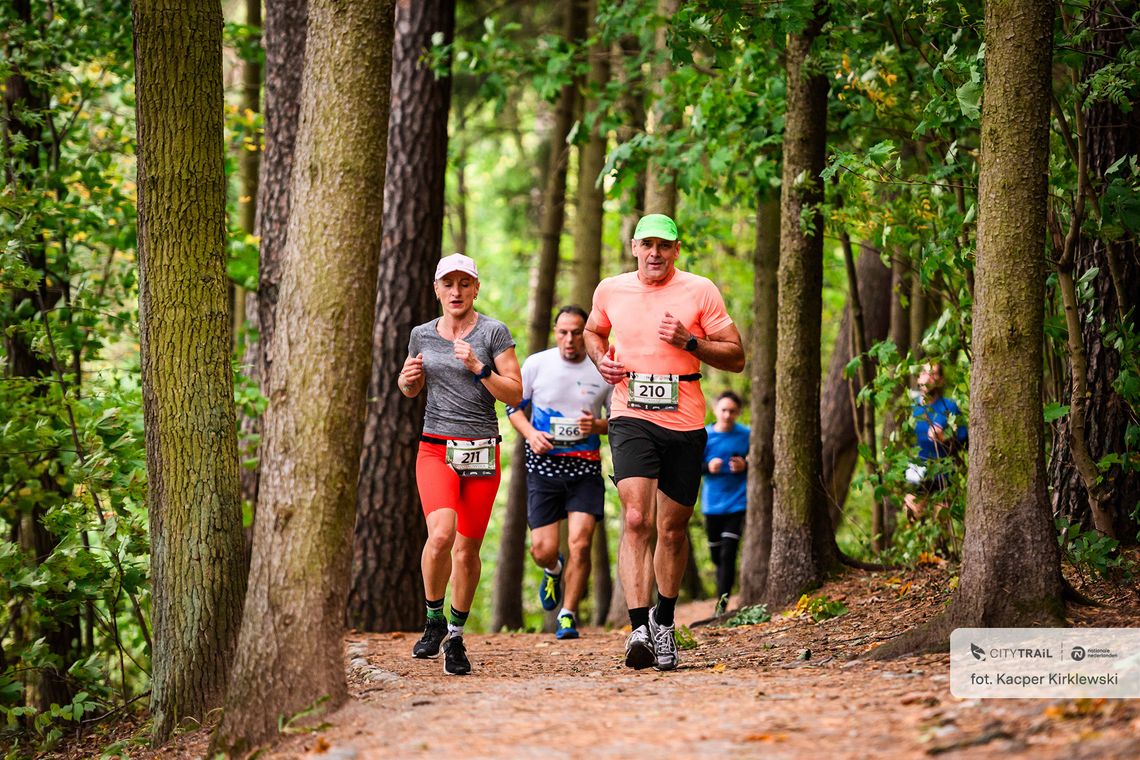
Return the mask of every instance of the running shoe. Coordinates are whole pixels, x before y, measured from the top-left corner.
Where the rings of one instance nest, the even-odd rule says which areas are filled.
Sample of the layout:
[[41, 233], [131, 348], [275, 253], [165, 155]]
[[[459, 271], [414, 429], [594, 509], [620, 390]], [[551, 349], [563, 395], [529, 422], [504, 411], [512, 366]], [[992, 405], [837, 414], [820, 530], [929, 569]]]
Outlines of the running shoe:
[[626, 641], [626, 657], [625, 662], [626, 666], [636, 669], [644, 669], [654, 665], [656, 659], [648, 629], [643, 625], [633, 630]]
[[659, 625], [655, 620], [656, 607], [652, 607], [649, 614], [649, 633], [655, 654], [655, 667], [659, 670], [663, 671], [676, 669], [679, 661], [679, 656], [674, 633], [676, 627]]
[[461, 636], [451, 636], [443, 643], [444, 659], [444, 672], [451, 675], [465, 675], [471, 673], [471, 665], [466, 653], [465, 645]]
[[423, 634], [413, 647], [413, 657], [422, 659], [439, 657], [440, 647], [447, 635], [448, 629], [446, 620], [440, 620], [436, 621], [429, 619], [425, 626]]
[[575, 616], [571, 613], [566, 613], [559, 616], [558, 621], [558, 626], [556, 632], [556, 638], [560, 640], [565, 639], [575, 639], [579, 638], [579, 633], [576, 627], [576, 621]]
[[[562, 575], [565, 569], [564, 563], [561, 572], [553, 574], [544, 569], [543, 576], [539, 589], [539, 597], [543, 610], [550, 611], [555, 610], [562, 601]], [[563, 556], [559, 554], [559, 563], [563, 563]]]

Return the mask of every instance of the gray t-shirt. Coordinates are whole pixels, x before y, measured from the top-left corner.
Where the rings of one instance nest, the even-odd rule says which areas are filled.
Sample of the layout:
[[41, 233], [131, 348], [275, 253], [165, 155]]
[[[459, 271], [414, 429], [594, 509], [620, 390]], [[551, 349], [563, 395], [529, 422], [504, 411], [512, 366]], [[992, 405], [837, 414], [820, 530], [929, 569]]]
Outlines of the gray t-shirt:
[[[409, 343], [409, 356], [423, 353], [427, 398], [423, 432], [429, 435], [463, 438], [493, 437], [498, 435], [498, 424], [495, 409], [495, 399], [482, 382], [455, 357], [453, 343], [440, 336], [437, 329], [439, 318], [413, 328]], [[481, 362], [495, 368], [494, 358], [516, 345], [506, 325], [492, 318], [480, 314], [474, 327], [464, 340], [469, 343]]]

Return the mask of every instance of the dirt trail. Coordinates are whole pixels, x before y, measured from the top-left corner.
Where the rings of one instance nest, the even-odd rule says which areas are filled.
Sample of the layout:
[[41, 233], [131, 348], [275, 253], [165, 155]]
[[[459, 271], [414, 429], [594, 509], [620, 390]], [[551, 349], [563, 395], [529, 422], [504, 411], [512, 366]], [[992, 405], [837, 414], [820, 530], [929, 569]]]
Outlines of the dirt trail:
[[[699, 646], [682, 653], [681, 668], [671, 673], [627, 670], [622, 663], [624, 632], [586, 629], [581, 640], [558, 642], [549, 634], [468, 635], [467, 642], [475, 673], [466, 677], [445, 676], [440, 660], [418, 661], [409, 656], [414, 634], [352, 634], [347, 641], [350, 685], [355, 700], [328, 718], [325, 730], [288, 739], [262, 757], [382, 758], [399, 757], [527, 758], [730, 757], [798, 758], [825, 754], [830, 758], [928, 757], [1140, 758], [1140, 708], [1135, 701], [958, 700], [950, 695], [948, 655], [932, 655], [876, 664], [853, 659], [938, 611], [948, 596], [946, 573], [938, 567], [903, 578], [855, 572], [821, 591], [848, 604], [849, 614], [817, 624], [807, 617], [777, 618], [762, 625], [727, 629], [700, 627], [693, 630]], [[1115, 600], [1114, 610], [1077, 608], [1069, 613], [1075, 625], [1138, 625], [1140, 608], [1134, 596]], [[707, 605], [691, 605], [678, 612], [682, 623], [709, 614]]]

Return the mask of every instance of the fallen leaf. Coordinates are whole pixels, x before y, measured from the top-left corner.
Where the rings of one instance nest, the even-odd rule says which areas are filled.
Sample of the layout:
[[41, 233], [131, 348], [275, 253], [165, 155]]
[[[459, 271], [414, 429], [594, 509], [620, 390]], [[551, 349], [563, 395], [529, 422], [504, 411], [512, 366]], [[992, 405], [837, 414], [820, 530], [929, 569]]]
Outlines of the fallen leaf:
[[725, 671], [727, 667], [726, 663], [722, 662], [717, 662], [710, 670], [715, 673], [720, 673]]
[[322, 754], [328, 751], [332, 747], [325, 737], [319, 736], [315, 742], [312, 751], [315, 754]]
[[786, 734], [757, 733], [746, 735], [744, 740], [748, 742], [781, 742], [786, 740]]

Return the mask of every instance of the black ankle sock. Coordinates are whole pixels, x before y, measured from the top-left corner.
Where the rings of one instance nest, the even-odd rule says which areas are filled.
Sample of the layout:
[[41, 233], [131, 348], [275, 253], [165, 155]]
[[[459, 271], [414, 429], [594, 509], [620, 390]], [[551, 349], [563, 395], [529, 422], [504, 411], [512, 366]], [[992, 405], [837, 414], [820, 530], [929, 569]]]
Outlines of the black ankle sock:
[[469, 611], [463, 612], [457, 611], [453, 605], [450, 609], [449, 624], [460, 629], [465, 625], [470, 613]]
[[659, 598], [654, 617], [657, 624], [668, 627], [674, 625], [674, 615], [677, 597], [666, 597], [659, 592]]
[[444, 622], [446, 619], [443, 609], [444, 605], [444, 599], [436, 600], [425, 600], [426, 605], [427, 619], [436, 622]]
[[629, 608], [629, 616], [632, 629], [635, 630], [641, 626], [648, 626], [649, 612], [649, 607]]

